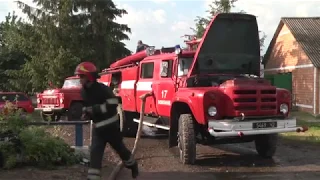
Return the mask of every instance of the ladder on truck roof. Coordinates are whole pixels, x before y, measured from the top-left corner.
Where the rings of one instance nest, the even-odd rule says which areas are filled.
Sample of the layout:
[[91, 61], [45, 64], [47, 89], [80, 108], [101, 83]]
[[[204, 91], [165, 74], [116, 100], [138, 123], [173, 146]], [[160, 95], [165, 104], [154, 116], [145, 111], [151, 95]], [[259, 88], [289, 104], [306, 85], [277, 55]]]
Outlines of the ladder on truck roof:
[[111, 68], [109, 68], [103, 69], [101, 73], [99, 74], [102, 75], [112, 73], [112, 72], [117, 71], [121, 69], [133, 67], [138, 65], [135, 63], [131, 63], [133, 64], [129, 64], [117, 67]]
[[188, 39], [183, 41], [187, 44], [188, 47], [186, 48], [191, 51], [193, 50], [197, 50], [196, 49], [201, 41], [202, 41], [202, 38], [197, 38], [196, 35], [185, 35], [181, 36], [181, 38], [184, 37]]
[[173, 47], [162, 47], [160, 51], [161, 51], [161, 54], [166, 53], [171, 53], [175, 52], [175, 48], [176, 50], [175, 46]]
[[128, 56], [118, 60], [110, 65], [110, 67], [103, 70], [102, 71], [103, 74], [107, 73], [107, 71], [114, 71], [118, 69], [126, 68], [134, 66], [139, 62], [145, 58], [151, 55], [160, 54], [160, 52], [156, 50], [155, 49], [153, 45], [152, 47], [148, 47], [148, 48], [142, 51]]
[[106, 74], [125, 68], [127, 68], [135, 66], [146, 57], [156, 55], [175, 52], [176, 47], [163, 47], [160, 49], [155, 49], [155, 47], [154, 46], [150, 46], [145, 50], [131, 55], [121, 59], [111, 64], [109, 68], [103, 69], [100, 75]]

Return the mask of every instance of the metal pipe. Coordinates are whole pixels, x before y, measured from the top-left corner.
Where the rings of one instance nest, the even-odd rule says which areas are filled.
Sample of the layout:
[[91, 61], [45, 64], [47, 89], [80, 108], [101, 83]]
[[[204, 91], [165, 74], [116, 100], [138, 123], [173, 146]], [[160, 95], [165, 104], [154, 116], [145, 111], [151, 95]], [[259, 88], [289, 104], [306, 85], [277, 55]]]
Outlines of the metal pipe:
[[[166, 130], [170, 130], [170, 127], [161, 125], [154, 124], [147, 122], [142, 122], [144, 126], [145, 125], [150, 127], [154, 127]], [[139, 123], [140, 125], [140, 120], [136, 119], [135, 119], [132, 121]]]

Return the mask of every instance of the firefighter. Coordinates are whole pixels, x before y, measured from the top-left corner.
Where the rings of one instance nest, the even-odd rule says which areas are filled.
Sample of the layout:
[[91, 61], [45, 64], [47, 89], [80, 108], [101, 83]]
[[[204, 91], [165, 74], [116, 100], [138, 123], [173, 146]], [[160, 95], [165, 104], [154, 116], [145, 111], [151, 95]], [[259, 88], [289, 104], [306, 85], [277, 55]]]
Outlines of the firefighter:
[[120, 131], [119, 124], [119, 117], [117, 112], [118, 100], [114, 95], [109, 87], [101, 83], [97, 82], [98, 75], [96, 66], [90, 62], [82, 62], [76, 67], [75, 74], [79, 76], [82, 86], [81, 93], [84, 103], [83, 114], [93, 120], [94, 124], [92, 131], [92, 141], [90, 155], [90, 162], [87, 180], [101, 180], [101, 173], [102, 161], [106, 143], [110, 144], [112, 148], [116, 151], [124, 163], [126, 168], [131, 169], [133, 178], [136, 178], [139, 174], [137, 161], [131, 157], [131, 153], [123, 142], [123, 138]]
[[145, 44], [142, 44], [144, 43], [140, 40], [139, 40], [137, 46], [136, 53], [137, 53], [144, 50], [149, 46]]

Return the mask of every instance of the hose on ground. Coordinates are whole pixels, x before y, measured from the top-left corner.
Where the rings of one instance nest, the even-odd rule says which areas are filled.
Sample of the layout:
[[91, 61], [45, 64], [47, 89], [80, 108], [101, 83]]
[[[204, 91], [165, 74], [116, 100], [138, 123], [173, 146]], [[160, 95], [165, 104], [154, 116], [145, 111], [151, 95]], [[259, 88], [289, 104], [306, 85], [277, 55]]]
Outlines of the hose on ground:
[[[137, 150], [138, 144], [139, 143], [142, 132], [143, 123], [144, 117], [145, 107], [146, 99], [154, 94], [151, 92], [144, 94], [139, 97], [142, 101], [140, 113], [140, 117], [139, 121], [140, 121], [137, 132], [133, 149], [132, 150], [132, 154], [131, 152], [133, 159], [135, 155]], [[120, 172], [124, 166], [123, 162], [121, 160], [113, 170], [110, 175], [108, 179], [111, 180], [115, 180]]]

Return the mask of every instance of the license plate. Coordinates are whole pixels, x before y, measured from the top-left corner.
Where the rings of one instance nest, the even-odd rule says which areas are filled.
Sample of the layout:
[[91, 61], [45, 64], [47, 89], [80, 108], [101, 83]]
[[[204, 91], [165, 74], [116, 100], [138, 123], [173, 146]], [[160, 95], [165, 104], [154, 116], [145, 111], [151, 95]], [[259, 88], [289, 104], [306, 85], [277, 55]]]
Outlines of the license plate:
[[52, 111], [52, 108], [43, 108], [43, 111], [46, 112]]
[[277, 126], [277, 122], [255, 122], [257, 123], [253, 123], [252, 127], [254, 128], [252, 129], [256, 129], [269, 128], [276, 128]]

